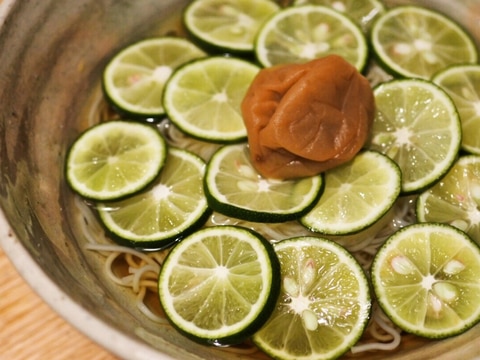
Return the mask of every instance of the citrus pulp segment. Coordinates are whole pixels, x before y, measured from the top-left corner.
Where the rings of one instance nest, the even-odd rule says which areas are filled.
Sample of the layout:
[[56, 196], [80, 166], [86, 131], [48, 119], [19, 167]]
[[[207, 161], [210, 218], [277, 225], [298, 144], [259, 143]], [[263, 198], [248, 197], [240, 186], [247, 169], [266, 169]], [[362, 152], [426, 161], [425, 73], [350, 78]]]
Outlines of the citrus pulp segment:
[[303, 5], [308, 4], [328, 6], [336, 10], [349, 16], [362, 28], [366, 34], [374, 20], [381, 14], [385, 12], [385, 6], [380, 0], [295, 0], [293, 5]]
[[400, 194], [401, 188], [401, 172], [398, 166], [386, 156], [374, 151], [365, 151], [356, 155], [353, 160], [343, 165], [325, 172], [325, 188], [319, 200], [313, 208], [301, 218], [301, 223], [312, 231], [328, 235], [341, 235], [355, 233], [372, 225], [388, 212]]
[[372, 26], [370, 37], [373, 51], [380, 63], [384, 66], [386, 70], [402, 77], [431, 79], [432, 75], [450, 65], [464, 63], [475, 63], [478, 59], [478, 53], [474, 42], [468, 33], [452, 20], [440, 13], [430, 9], [414, 6], [399, 6], [390, 9], [377, 19]]
[[464, 150], [474, 154], [480, 155], [480, 64], [473, 64], [471, 65], [463, 65], [451, 66], [435, 75], [432, 81], [437, 84], [449, 94], [456, 106], [462, 123], [462, 147]]
[[162, 98], [164, 86], [173, 71], [180, 65], [193, 59], [206, 56], [206, 54], [192, 43], [185, 39], [173, 37], [160, 37], [140, 41], [127, 47], [114, 56], [107, 65], [103, 73], [102, 84], [106, 97], [116, 110], [127, 116], [142, 119], [159, 119], [164, 113]]
[[422, 223], [405, 227], [393, 234], [378, 251], [372, 264], [371, 275], [373, 286], [379, 304], [394, 324], [407, 332], [429, 338], [443, 338], [462, 333], [480, 321], [480, 284], [479, 280], [480, 270], [480, 248], [466, 234], [455, 228], [448, 225], [432, 223]]
[[279, 222], [296, 219], [309, 210], [315, 203], [323, 190], [323, 179], [321, 175], [293, 180], [280, 180], [264, 178], [257, 172], [250, 161], [249, 153], [246, 144], [227, 145], [219, 149], [208, 162], [205, 179], [205, 191], [211, 208], [226, 215], [239, 219], [258, 222]]
[[240, 53], [245, 52], [253, 52], [253, 47], [254, 39], [259, 28], [268, 17], [279, 9], [279, 5], [273, 1], [269, 0], [196, 0], [191, 3], [184, 12], [183, 21], [187, 30], [192, 37], [207, 47], [220, 51]]
[[255, 344], [272, 357], [278, 359], [318, 359], [335, 359], [345, 353], [358, 341], [369, 321], [371, 300], [367, 278], [360, 265], [349, 252], [335, 242], [320, 238], [307, 236], [287, 239], [275, 244], [274, 248], [280, 262], [282, 287], [275, 309], [269, 320], [253, 337]]
[[166, 143], [158, 131], [149, 125], [129, 121], [117, 120], [101, 123], [86, 130], [77, 138], [70, 148], [66, 160], [66, 178], [71, 188], [84, 197], [95, 200], [112, 200], [130, 195], [141, 190], [154, 180], [164, 165], [167, 151]]
[[244, 140], [247, 134], [241, 113], [241, 103], [253, 79], [259, 71], [259, 67], [243, 60], [230, 57], [219, 57], [201, 59], [191, 62], [177, 69], [166, 85], [163, 101], [167, 114], [173, 123], [184, 132], [198, 139], [214, 142], [232, 142]]
[[402, 172], [402, 192], [407, 193], [417, 192], [429, 186], [443, 176], [448, 170], [456, 159], [461, 143], [461, 127], [459, 117], [455, 106], [449, 96], [439, 87], [428, 81], [417, 79], [403, 79], [390, 81], [379, 85], [374, 90], [376, 106], [376, 114], [374, 118], [370, 142], [366, 145], [371, 149], [377, 150], [393, 159], [399, 166]]
[[265, 67], [281, 64], [294, 63], [304, 63], [314, 59], [334, 54], [341, 56], [360, 71], [364, 68], [368, 55], [368, 49], [365, 37], [361, 29], [348, 17], [326, 6], [308, 5], [304, 5], [285, 8], [273, 15], [260, 29], [255, 42], [255, 53], [259, 62]]
[[99, 204], [97, 207], [101, 220], [109, 231], [114, 234], [117, 241], [136, 248], [153, 249], [162, 248], [180, 239], [202, 225], [209, 213], [206, 199], [203, 189], [203, 178], [205, 170], [205, 162], [192, 153], [171, 147], [168, 151], [168, 156], [164, 167], [155, 182], [146, 190], [122, 200], [118, 201]]
[[280, 286], [280, 272], [278, 260], [270, 243], [257, 234], [245, 228], [229, 226], [215, 226], [203, 228], [184, 239], [173, 248], [162, 265], [159, 278], [159, 295], [161, 304], [167, 317], [176, 328], [185, 335], [197, 341], [211, 345], [225, 345], [239, 343], [249, 337], [263, 325], [271, 313], [277, 298]]
[[416, 211], [417, 219], [421, 222], [439, 222], [452, 225], [467, 233], [480, 246], [480, 156], [470, 155], [461, 157], [458, 159], [450, 170], [438, 183], [426, 190], [418, 197], [416, 205]]

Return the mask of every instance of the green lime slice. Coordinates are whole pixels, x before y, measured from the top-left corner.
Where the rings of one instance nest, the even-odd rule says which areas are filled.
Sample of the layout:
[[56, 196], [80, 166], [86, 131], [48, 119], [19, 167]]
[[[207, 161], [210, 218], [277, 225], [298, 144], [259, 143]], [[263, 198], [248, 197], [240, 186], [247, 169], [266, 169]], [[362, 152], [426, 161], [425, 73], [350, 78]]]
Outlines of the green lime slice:
[[160, 119], [164, 114], [162, 99], [164, 85], [174, 70], [182, 64], [197, 58], [204, 57], [206, 54], [192, 43], [185, 39], [173, 37], [159, 37], [140, 41], [125, 48], [115, 55], [107, 65], [104, 71], [102, 81], [103, 89], [106, 97], [116, 110], [128, 117], [137, 119]]
[[387, 213], [399, 196], [401, 189], [401, 172], [398, 166], [386, 156], [374, 151], [365, 151], [360, 153], [351, 161], [341, 166], [325, 172], [325, 186], [324, 191], [314, 208], [301, 218], [302, 224], [312, 231], [328, 235], [341, 235], [354, 233], [363, 230], [375, 223]]
[[273, 15], [260, 29], [255, 42], [255, 51], [258, 61], [265, 67], [281, 64], [292, 63], [304, 63], [317, 58], [333, 54], [341, 56], [360, 71], [364, 68], [368, 55], [368, 49], [365, 37], [361, 29], [347, 16], [328, 7], [313, 5], [305, 5], [303, 6], [287, 7]]
[[468, 33], [451, 19], [433, 10], [415, 6], [399, 6], [389, 10], [379, 17], [372, 27], [371, 32], [371, 40], [372, 48], [377, 58], [387, 71], [402, 77], [410, 77], [430, 79], [432, 75], [450, 65], [465, 63], [475, 63], [478, 59], [478, 53], [474, 42]]
[[374, 93], [376, 105], [376, 115], [374, 119], [370, 143], [366, 145], [371, 149], [384, 153], [395, 161], [402, 170], [402, 192], [409, 193], [420, 191], [437, 181], [449, 170], [456, 158], [461, 144], [461, 127], [459, 117], [455, 106], [449, 96], [440, 88], [429, 81], [418, 79], [402, 79], [383, 83], [374, 89]]
[[180, 239], [198, 228], [206, 219], [209, 213], [207, 202], [203, 189], [203, 179], [205, 168], [205, 162], [194, 154], [184, 150], [169, 147], [166, 163], [159, 176], [149, 188], [142, 192], [119, 201], [98, 204], [97, 208], [100, 218], [105, 226], [114, 236], [117, 242], [137, 248], [152, 249], [162, 248]]
[[241, 112], [241, 103], [253, 79], [259, 71], [259, 67], [243, 60], [230, 57], [209, 57], [188, 63], [175, 71], [166, 85], [163, 101], [167, 114], [173, 123], [181, 130], [189, 135], [202, 140], [213, 142], [234, 142], [244, 140], [247, 135]]
[[185, 238], [172, 249], [162, 265], [159, 278], [159, 291], [160, 301], [167, 317], [173, 325], [182, 333], [193, 340], [211, 345], [224, 345], [240, 343], [257, 331], [267, 320], [272, 311], [279, 292], [280, 284], [280, 270], [278, 260], [271, 244], [259, 235], [245, 228], [229, 226], [216, 226], [202, 229]]
[[435, 75], [432, 81], [440, 86], [450, 95], [458, 110], [462, 125], [462, 147], [464, 150], [480, 156], [480, 65], [476, 64], [474, 65], [463, 65], [453, 66], [446, 69]]
[[66, 179], [73, 190], [84, 197], [95, 200], [111, 200], [121, 198], [140, 191], [153, 181], [164, 165], [167, 149], [165, 140], [156, 129], [146, 124], [120, 120], [101, 123], [86, 130], [77, 138], [70, 148], [66, 160]]
[[417, 199], [416, 210], [417, 219], [422, 222], [437, 222], [449, 224], [456, 227], [465, 232], [475, 241], [480, 245], [480, 156], [470, 155], [459, 158], [447, 174], [436, 184], [421, 194]]
[[371, 302], [368, 280], [360, 265], [350, 253], [335, 242], [315, 237], [297, 237], [281, 241], [273, 246], [280, 262], [282, 286], [275, 310], [266, 324], [252, 337], [257, 346], [275, 359], [336, 359], [350, 349], [360, 338], [369, 321]]
[[268, 17], [279, 9], [279, 5], [273, 1], [269, 0], [196, 0], [191, 3], [184, 12], [183, 21], [187, 30], [192, 37], [207, 48], [218, 51], [239, 53], [248, 52], [252, 52], [254, 47], [254, 39], [259, 28]]
[[280, 180], [264, 178], [257, 172], [250, 161], [249, 153], [245, 144], [225, 145], [217, 151], [208, 162], [205, 179], [205, 188], [210, 207], [219, 212], [232, 217], [245, 220], [259, 222], [279, 222], [296, 219], [313, 207], [323, 189], [323, 182], [322, 175], [292, 180]]
[[308, 4], [328, 6], [335, 10], [345, 14], [352, 18], [362, 29], [366, 33], [367, 33], [375, 19], [381, 14], [385, 13], [385, 6], [380, 0], [295, 0], [293, 5], [304, 5]]
[[377, 252], [372, 265], [371, 276], [374, 290], [379, 304], [392, 322], [405, 331], [423, 337], [441, 339], [462, 333], [480, 321], [480, 287], [479, 283], [480, 271], [480, 248], [466, 234], [455, 228], [445, 224], [423, 223], [408, 226], [394, 233]]

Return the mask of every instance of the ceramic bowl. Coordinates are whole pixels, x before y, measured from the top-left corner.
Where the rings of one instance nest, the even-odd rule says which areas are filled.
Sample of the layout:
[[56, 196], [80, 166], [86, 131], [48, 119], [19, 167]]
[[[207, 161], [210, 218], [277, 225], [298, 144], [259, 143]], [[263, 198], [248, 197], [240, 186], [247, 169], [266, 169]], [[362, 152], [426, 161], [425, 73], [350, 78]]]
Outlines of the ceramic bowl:
[[[179, 11], [189, 2], [185, 0], [152, 0], [130, 1], [106, 0], [42, 0], [20, 1], [0, 0], [0, 204], [3, 212], [0, 217], [0, 231], [1, 245], [20, 273], [39, 295], [69, 322], [114, 354], [126, 359], [233, 359], [232, 354], [199, 345], [189, 341], [167, 326], [160, 327], [148, 320], [132, 305], [131, 296], [118, 286], [108, 281], [99, 270], [101, 261], [83, 248], [82, 218], [76, 213], [74, 196], [65, 184], [63, 165], [67, 147], [82, 129], [86, 129], [85, 114], [95, 93], [99, 91], [99, 80], [103, 67], [112, 55], [127, 44], [150, 35], [176, 29]], [[394, 353], [374, 355], [368, 354], [368, 358], [414, 359], [433, 358], [452, 359], [459, 356], [467, 359], [479, 354], [480, 325], [462, 335], [439, 342], [409, 341]], [[480, 1], [424, 0], [417, 3], [445, 11], [463, 24], [480, 43]]]

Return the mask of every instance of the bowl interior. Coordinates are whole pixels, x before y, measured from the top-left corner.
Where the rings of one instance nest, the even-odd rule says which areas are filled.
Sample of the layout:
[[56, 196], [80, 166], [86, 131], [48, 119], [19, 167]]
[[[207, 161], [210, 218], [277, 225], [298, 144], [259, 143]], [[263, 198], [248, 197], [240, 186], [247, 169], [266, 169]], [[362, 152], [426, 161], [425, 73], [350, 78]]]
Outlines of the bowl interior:
[[[24, 274], [31, 283], [45, 274], [47, 281], [52, 283], [66, 299], [84, 309], [105, 327], [106, 336], [94, 339], [119, 355], [134, 359], [143, 357], [134, 348], [130, 354], [120, 353], [109, 337], [132, 342], [133, 346], [141, 347], [147, 344], [159, 358], [170, 356], [185, 359], [204, 359], [261, 358], [257, 355], [235, 355], [221, 350], [204, 347], [188, 340], [169, 327], [149, 320], [134, 306], [135, 296], [128, 290], [111, 282], [101, 269], [106, 258], [83, 248], [90, 236], [104, 237], [103, 230], [84, 203], [78, 200], [66, 186], [63, 166], [66, 150], [76, 136], [96, 120], [91, 109], [96, 109], [102, 100], [100, 77], [104, 65], [117, 50], [136, 40], [155, 35], [178, 32], [180, 11], [190, 1], [182, 0], [144, 0], [140, 1], [90, 0], [39, 0], [27, 2], [17, 1], [7, 2], [9, 10], [0, 29], [0, 99], [2, 105], [0, 112], [0, 205], [21, 246], [28, 254], [24, 268], [31, 262], [33, 269], [41, 269], [44, 274]], [[480, 336], [480, 325], [461, 336], [440, 342], [427, 342], [412, 338], [394, 353], [389, 355], [393, 359], [411, 359], [437, 355], [453, 359], [453, 351], [462, 351], [467, 357], [479, 353], [475, 344]], [[473, 1], [456, 2], [446, 1], [417, 1], [426, 6], [433, 6], [449, 13], [471, 31], [480, 45], [480, 3]], [[84, 331], [89, 332], [80, 319], [70, 320]], [[386, 356], [380, 353], [357, 358], [380, 359]], [[47, 290], [37, 289], [45, 299], [50, 296]]]

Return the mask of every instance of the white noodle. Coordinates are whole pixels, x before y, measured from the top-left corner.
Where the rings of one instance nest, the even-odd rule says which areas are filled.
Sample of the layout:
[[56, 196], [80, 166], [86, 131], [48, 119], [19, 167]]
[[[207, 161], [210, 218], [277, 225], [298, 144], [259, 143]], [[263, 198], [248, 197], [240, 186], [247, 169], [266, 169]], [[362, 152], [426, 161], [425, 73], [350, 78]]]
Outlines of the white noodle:
[[374, 316], [374, 321], [376, 325], [377, 325], [389, 335], [386, 336], [378, 333], [375, 326], [370, 326], [370, 331], [374, 338], [379, 341], [368, 343], [355, 345], [351, 350], [353, 354], [368, 351], [377, 350], [390, 351], [396, 349], [400, 345], [401, 339], [401, 334], [399, 330], [392, 325], [390, 321], [385, 319], [377, 309]]
[[154, 277], [158, 277], [159, 273], [159, 266], [146, 265], [139, 268], [136, 268], [130, 267], [128, 271], [134, 275], [132, 281], [132, 287], [134, 291], [136, 293], [140, 291], [140, 286], [143, 285], [142, 287], [146, 287], [147, 284], [152, 284], [149, 282], [143, 282], [145, 283], [141, 284], [142, 276], [148, 278], [148, 274], [145, 273], [153, 273]]
[[90, 244], [85, 244], [85, 248], [89, 250], [104, 251], [111, 252], [115, 252], [133, 255], [141, 259], [147, 263], [152, 266], [156, 266], [157, 272], [159, 272], [160, 267], [158, 263], [149, 256], [148, 257], [148, 253], [141, 252], [137, 250], [127, 247], [118, 245], [102, 244]]
[[221, 145], [219, 144], [210, 143], [194, 139], [186, 135], [175, 126], [168, 120], [164, 120], [158, 124], [157, 127], [162, 134], [166, 140], [170, 145], [190, 151], [196, 154], [201, 157], [205, 161], [209, 159], [212, 155]]
[[136, 303], [137, 308], [148, 318], [153, 321], [164, 325], [169, 325], [168, 321], [164, 318], [157, 315], [151, 311], [149, 307], [145, 305], [144, 299], [146, 295], [147, 291], [147, 287], [142, 287], [144, 288], [141, 288], [137, 295], [135, 305]]
[[124, 286], [128, 286], [129, 282], [128, 278], [126, 279], [123, 277], [118, 277], [113, 270], [113, 266], [112, 265], [117, 258], [118, 256], [123, 255], [123, 253], [115, 251], [114, 250], [111, 254], [106, 257], [105, 264], [105, 271], [107, 276], [114, 282], [120, 285]]

